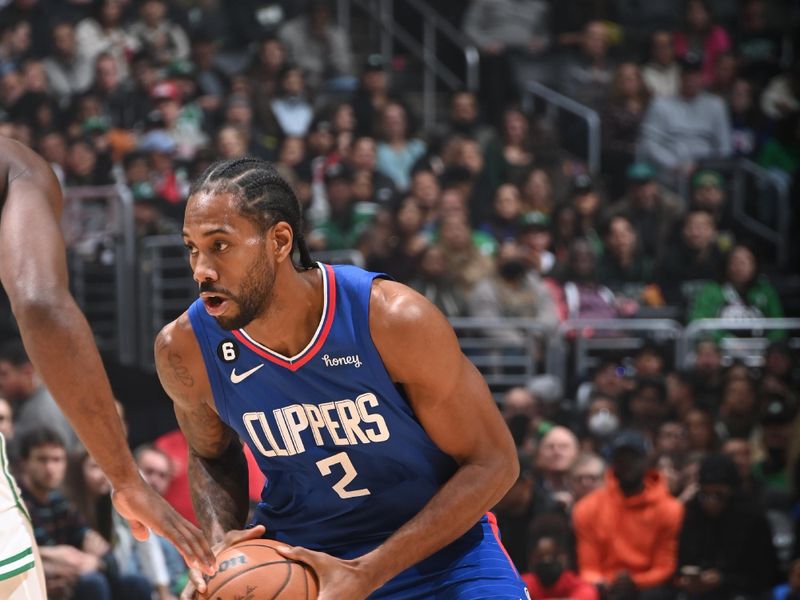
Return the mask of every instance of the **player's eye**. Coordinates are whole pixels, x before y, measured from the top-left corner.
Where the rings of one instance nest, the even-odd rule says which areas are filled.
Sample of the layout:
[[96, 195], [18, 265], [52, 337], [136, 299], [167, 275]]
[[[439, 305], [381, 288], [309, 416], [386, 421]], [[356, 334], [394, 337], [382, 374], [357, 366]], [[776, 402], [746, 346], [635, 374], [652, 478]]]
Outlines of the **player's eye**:
[[215, 241], [213, 245], [213, 247], [214, 251], [219, 252], [226, 250], [229, 246], [229, 242], [219, 241]]
[[198, 252], [197, 248], [189, 244], [184, 245], [190, 257], [195, 257], [198, 253]]

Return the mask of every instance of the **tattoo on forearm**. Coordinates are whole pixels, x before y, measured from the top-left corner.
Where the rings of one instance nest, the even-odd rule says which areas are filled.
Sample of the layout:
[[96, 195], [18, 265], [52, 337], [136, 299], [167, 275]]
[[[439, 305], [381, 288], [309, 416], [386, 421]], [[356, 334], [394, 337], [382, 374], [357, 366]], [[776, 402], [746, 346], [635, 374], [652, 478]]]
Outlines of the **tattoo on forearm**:
[[172, 351], [168, 351], [167, 359], [169, 365], [172, 370], [175, 380], [187, 387], [192, 387], [194, 384], [194, 380], [188, 369], [183, 363], [182, 357], [178, 354]]
[[224, 454], [215, 459], [207, 459], [190, 452], [189, 461], [189, 472], [192, 501], [198, 520], [205, 534], [212, 538], [215, 529], [225, 532], [234, 529], [242, 529], [246, 523], [248, 512], [248, 477], [246, 460], [241, 446], [238, 441], [231, 444]]

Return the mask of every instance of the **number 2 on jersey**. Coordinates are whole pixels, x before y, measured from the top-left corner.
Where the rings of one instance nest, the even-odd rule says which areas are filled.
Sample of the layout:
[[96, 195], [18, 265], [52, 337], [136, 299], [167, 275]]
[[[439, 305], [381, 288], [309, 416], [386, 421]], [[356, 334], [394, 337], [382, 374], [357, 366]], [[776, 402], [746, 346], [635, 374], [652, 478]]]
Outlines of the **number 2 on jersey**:
[[333, 465], [341, 465], [344, 471], [343, 477], [331, 487], [342, 499], [346, 499], [370, 495], [369, 489], [363, 488], [352, 490], [344, 489], [357, 477], [357, 472], [349, 457], [346, 452], [341, 452], [324, 459], [317, 461], [316, 465], [323, 476], [327, 476], [331, 474]]

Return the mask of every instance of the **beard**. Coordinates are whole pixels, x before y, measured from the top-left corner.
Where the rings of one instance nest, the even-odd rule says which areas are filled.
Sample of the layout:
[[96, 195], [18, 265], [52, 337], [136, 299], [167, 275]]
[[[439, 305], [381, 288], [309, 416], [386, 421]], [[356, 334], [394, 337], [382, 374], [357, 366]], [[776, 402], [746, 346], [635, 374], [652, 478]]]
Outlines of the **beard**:
[[[229, 331], [243, 328], [255, 319], [266, 313], [271, 303], [274, 291], [274, 283], [276, 275], [274, 267], [270, 264], [266, 255], [260, 255], [247, 272], [241, 285], [239, 293], [235, 295], [229, 294], [230, 301], [236, 304], [238, 312], [231, 314], [214, 317], [221, 328]], [[201, 291], [205, 291], [201, 286]]]

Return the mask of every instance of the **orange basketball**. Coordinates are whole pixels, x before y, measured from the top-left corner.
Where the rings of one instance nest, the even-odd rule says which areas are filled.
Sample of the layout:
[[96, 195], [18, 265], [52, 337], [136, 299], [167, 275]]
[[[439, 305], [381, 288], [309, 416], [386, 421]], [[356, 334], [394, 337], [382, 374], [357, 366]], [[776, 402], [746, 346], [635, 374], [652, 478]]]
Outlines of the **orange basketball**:
[[278, 600], [315, 600], [318, 595], [318, 586], [316, 576], [311, 568], [301, 563], [286, 559], [275, 550], [275, 541], [257, 539], [242, 542], [223, 551], [217, 557], [218, 570], [214, 576], [207, 578], [207, 592], [203, 597], [212, 600], [261, 600], [267, 598]]

